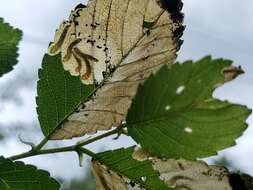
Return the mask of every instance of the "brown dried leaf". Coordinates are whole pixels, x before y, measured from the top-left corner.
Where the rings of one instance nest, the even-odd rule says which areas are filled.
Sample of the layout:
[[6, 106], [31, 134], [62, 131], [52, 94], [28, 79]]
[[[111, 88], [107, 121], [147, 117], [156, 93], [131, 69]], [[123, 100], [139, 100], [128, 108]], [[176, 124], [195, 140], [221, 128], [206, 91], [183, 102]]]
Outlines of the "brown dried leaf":
[[92, 170], [96, 180], [96, 189], [99, 190], [109, 190], [107, 189], [114, 190], [128, 190], [128, 188], [126, 182], [125, 182], [127, 179], [120, 176], [116, 173], [107, 169], [106, 167], [102, 165], [97, 161], [93, 161], [92, 164]]
[[182, 8], [182, 4], [180, 0], [173, 1], [155, 0], [90, 0], [86, 8], [79, 6], [71, 14], [69, 21], [63, 23], [57, 31], [54, 42], [49, 48], [49, 53], [52, 55], [62, 52], [63, 67], [73, 75], [79, 75], [84, 84], [98, 83], [100, 87], [97, 91], [95, 96], [83, 105], [64, 122], [61, 127], [50, 137], [53, 139], [62, 139], [80, 136], [100, 130], [108, 130], [121, 124], [125, 119], [129, 107], [136, 92], [137, 88], [150, 74], [155, 72], [165, 64], [172, 64], [176, 57], [176, 53], [182, 42], [180, 38], [184, 29], [182, 25], [183, 16], [180, 12]]
[[173, 159], [161, 159], [154, 157], [150, 157], [149, 153], [141, 149], [137, 149], [132, 155], [134, 159], [141, 161], [148, 159], [152, 161], [153, 166], [154, 170], [159, 171], [161, 179], [170, 187], [174, 187], [178, 190], [231, 190], [229, 179], [229, 172], [225, 168], [216, 166], [209, 166], [203, 161], [189, 161], [182, 159], [177, 160]]
[[[134, 153], [133, 158], [143, 161], [144, 156], [147, 156], [146, 158], [152, 161], [153, 166], [154, 170], [159, 171], [160, 175], [160, 179], [164, 181], [169, 187], [173, 187], [177, 190], [232, 190], [229, 180], [229, 172], [225, 168], [216, 166], [208, 166], [205, 162], [201, 161], [189, 161], [181, 159], [180, 160], [170, 159], [160, 159], [152, 157], [147, 157], [148, 155], [141, 150]], [[141, 190], [138, 184], [134, 184], [131, 180], [123, 176], [119, 175], [113, 171], [102, 165], [98, 162], [94, 160], [92, 167], [96, 180], [97, 190], [105, 190], [109, 189], [116, 190]]]
[[244, 74], [244, 72], [241, 67], [242, 66], [237, 67], [233, 66], [231, 66], [229, 67], [223, 70], [225, 71], [223, 71], [225, 78], [225, 82], [228, 82], [234, 79], [238, 76], [242, 74]]
[[208, 166], [205, 162], [201, 161], [187, 161], [182, 159], [178, 160], [171, 159], [167, 160], [153, 159], [153, 165], [154, 169], [159, 171], [161, 175], [160, 176], [166, 183], [168, 185], [174, 187], [178, 190], [182, 190], [186, 189], [193, 190], [228, 190], [232, 189], [229, 184], [228, 171], [224, 168], [216, 166]]

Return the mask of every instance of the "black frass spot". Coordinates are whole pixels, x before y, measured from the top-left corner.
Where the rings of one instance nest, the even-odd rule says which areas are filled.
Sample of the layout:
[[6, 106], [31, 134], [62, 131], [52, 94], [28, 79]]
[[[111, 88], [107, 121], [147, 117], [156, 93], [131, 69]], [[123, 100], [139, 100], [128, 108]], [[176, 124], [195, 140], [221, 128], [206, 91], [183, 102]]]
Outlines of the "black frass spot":
[[74, 25], [77, 26], [79, 25], [79, 22], [75, 20], [74, 21]]
[[93, 28], [91, 29], [95, 29], [97, 26], [98, 25], [92, 24], [89, 25]]
[[87, 7], [85, 5], [80, 3], [81, 4], [78, 4], [75, 8], [75, 10], [85, 8]]
[[149, 30], [147, 30], [147, 35], [148, 37], [151, 33], [151, 31]]
[[88, 39], [86, 42], [91, 44], [93, 47], [94, 45], [96, 42], [97, 41], [93, 40]]
[[129, 183], [132, 188], [136, 187], [135, 186], [135, 183], [131, 181], [129, 182], [131, 183]]

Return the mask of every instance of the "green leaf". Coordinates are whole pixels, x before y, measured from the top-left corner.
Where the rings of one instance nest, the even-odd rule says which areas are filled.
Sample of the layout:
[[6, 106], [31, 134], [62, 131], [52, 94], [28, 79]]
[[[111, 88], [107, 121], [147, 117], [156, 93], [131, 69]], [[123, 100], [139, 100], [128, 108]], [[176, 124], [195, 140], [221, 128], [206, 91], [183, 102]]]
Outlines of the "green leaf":
[[39, 170], [35, 167], [31, 165], [26, 165], [22, 162], [16, 161], [18, 162], [12, 162], [11, 160], [0, 157], [0, 189], [3, 190], [57, 190], [61, 187], [57, 181], [50, 177], [50, 175], [47, 171]]
[[39, 71], [39, 80], [37, 86], [37, 91], [38, 95], [36, 100], [37, 102], [37, 110], [41, 127], [44, 134], [46, 136], [50, 135], [56, 128], [60, 126], [63, 121], [80, 105], [80, 103], [85, 101], [93, 91], [95, 87], [94, 85], [83, 85], [78, 77], [71, 76], [68, 72], [64, 71], [61, 62], [61, 55], [53, 56], [45, 55], [43, 60], [42, 67]]
[[[134, 151], [134, 147], [130, 147], [132, 148], [113, 150], [115, 151], [109, 151], [97, 154], [96, 161], [98, 161], [105, 166], [110, 170], [117, 173], [119, 176], [123, 176], [129, 179], [128, 183], [135, 184], [133, 183], [138, 184], [148, 190], [172, 190], [172, 188], [169, 188], [163, 181], [159, 179], [159, 175], [158, 171], [155, 171], [152, 166], [152, 162], [148, 160], [142, 161], [140, 161], [133, 159], [132, 155]], [[103, 168], [99, 168], [98, 169], [94, 171], [94, 165], [95, 161], [93, 161], [93, 170], [97, 176], [102, 175]], [[112, 180], [111, 182], [109, 179], [108, 183], [112, 183], [116, 181]]]
[[195, 63], [189, 61], [182, 64], [176, 64], [170, 67], [165, 66], [155, 75], [151, 76], [144, 85], [140, 86], [138, 92], [128, 113], [127, 119], [128, 129], [129, 133], [136, 142], [141, 144], [142, 147], [153, 154], [163, 157], [194, 159], [198, 157], [204, 157], [216, 154], [217, 151], [225, 148], [234, 145], [234, 139], [240, 136], [247, 126], [245, 122], [251, 111], [244, 106], [233, 104], [213, 98], [212, 94], [216, 87], [222, 84], [226, 81], [224, 75], [226, 69], [231, 65], [231, 61], [220, 59], [212, 60], [209, 56]]
[[143, 27], [149, 29], [151, 29], [155, 23], [154, 22], [150, 22], [144, 21], [143, 23]]
[[22, 31], [18, 30], [20, 29], [15, 29], [11, 27], [8, 23], [4, 23], [4, 21], [1, 17], [0, 20], [0, 77], [4, 74], [11, 71], [13, 68], [13, 67], [17, 62], [18, 52], [17, 54], [18, 49], [17, 46], [22, 37]]

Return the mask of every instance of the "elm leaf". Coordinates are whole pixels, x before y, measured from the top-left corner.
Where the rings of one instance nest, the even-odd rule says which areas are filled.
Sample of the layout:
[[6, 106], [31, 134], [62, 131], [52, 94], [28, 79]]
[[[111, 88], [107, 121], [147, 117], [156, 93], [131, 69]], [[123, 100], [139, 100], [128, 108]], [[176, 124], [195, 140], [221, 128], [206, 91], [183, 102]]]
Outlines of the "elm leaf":
[[[178, 189], [201, 190], [214, 190], [250, 189], [252, 185], [252, 177], [244, 174], [230, 172], [225, 168], [220, 166], [210, 165], [201, 160], [190, 161], [183, 159], [169, 159], [154, 157], [141, 148], [136, 147], [134, 148], [120, 149], [112, 151], [103, 152], [98, 154], [96, 160], [93, 160], [92, 167], [96, 180], [97, 190], [111, 189], [118, 190], [122, 190], [161, 189], [171, 187]], [[152, 175], [154, 171], [159, 173], [159, 178], [161, 181], [157, 180], [157, 175]], [[169, 187], [163, 187], [164, 182]], [[148, 176], [153, 176], [151, 181]], [[151, 175], [147, 175], [148, 172]], [[148, 180], [150, 180], [148, 184]]]
[[170, 67], [165, 66], [156, 74], [151, 76], [145, 83], [139, 87], [138, 92], [127, 115], [127, 122], [129, 135], [146, 150], [156, 155], [163, 157], [194, 159], [214, 155], [217, 151], [225, 148], [234, 145], [234, 140], [240, 136], [247, 127], [247, 125], [245, 121], [251, 112], [247, 107], [219, 100], [212, 96], [214, 90], [225, 82], [234, 78], [242, 72], [240, 68], [232, 67], [232, 61], [220, 59], [212, 60], [209, 56], [195, 63], [190, 61], [180, 64], [176, 64]]
[[78, 77], [72, 76], [67, 72], [62, 67], [60, 55], [54, 56], [45, 55], [43, 60], [42, 67], [39, 71], [39, 80], [37, 86], [37, 91], [38, 95], [36, 100], [37, 102], [37, 110], [40, 123], [43, 132], [45, 136], [50, 136], [55, 129], [60, 127], [62, 122], [66, 119], [66, 117], [70, 114], [79, 106], [81, 102], [85, 101], [94, 90], [94, 85], [85, 85], [81, 83]]
[[181, 37], [184, 29], [183, 23], [182, 4], [181, 0], [174, 1], [174, 3], [168, 3], [162, 0], [89, 0], [87, 6], [79, 5], [72, 11], [68, 20], [63, 22], [56, 32], [54, 42], [49, 46], [49, 55], [55, 55], [61, 52], [61, 58], [64, 69], [70, 72], [71, 75], [78, 76], [84, 84], [98, 84], [100, 88], [97, 89], [92, 99], [84, 103], [72, 114], [63, 122], [63, 127], [57, 130], [51, 137], [51, 139], [62, 139], [82, 136], [88, 133], [94, 133], [103, 130], [109, 130], [113, 127], [119, 126], [126, 118], [127, 112], [136, 93], [138, 86], [148, 78], [151, 73], [156, 73], [164, 64], [173, 64], [177, 55], [177, 51], [182, 43]]
[[[22, 37], [22, 31], [18, 29], [15, 29], [7, 23], [4, 22], [3, 18], [0, 18], [0, 77], [1, 77], [5, 74], [13, 70], [13, 66], [17, 64], [18, 50], [17, 46], [20, 41]], [[3, 137], [0, 133], [0, 139], [4, 138]], [[3, 182], [0, 181], [0, 187]]]
[[168, 187], [163, 181], [159, 179], [159, 175], [158, 171], [155, 171], [152, 166], [152, 162], [148, 160], [142, 161], [135, 160], [132, 156], [134, 152], [134, 147], [130, 147], [132, 148], [121, 149], [110, 151], [105, 152], [97, 154], [96, 159], [92, 161], [92, 166], [93, 172], [96, 178], [97, 190], [110, 189], [120, 190], [124, 190], [131, 189], [131, 187], [141, 186], [145, 189], [150, 190], [172, 190], [173, 188]]
[[0, 189], [3, 190], [57, 190], [61, 189], [59, 184], [55, 179], [51, 178], [49, 173], [45, 171], [41, 170], [39, 170], [35, 167], [31, 165], [26, 165], [22, 162], [18, 161], [14, 162], [8, 159], [3, 158], [5, 157], [0, 157]]
[[7, 23], [6, 24], [2, 18], [0, 18], [0, 77], [4, 74], [10, 72], [13, 68], [13, 66], [17, 64], [17, 60], [18, 54], [17, 52], [18, 50], [17, 46], [22, 37], [22, 31], [18, 29], [15, 29], [12, 27]]

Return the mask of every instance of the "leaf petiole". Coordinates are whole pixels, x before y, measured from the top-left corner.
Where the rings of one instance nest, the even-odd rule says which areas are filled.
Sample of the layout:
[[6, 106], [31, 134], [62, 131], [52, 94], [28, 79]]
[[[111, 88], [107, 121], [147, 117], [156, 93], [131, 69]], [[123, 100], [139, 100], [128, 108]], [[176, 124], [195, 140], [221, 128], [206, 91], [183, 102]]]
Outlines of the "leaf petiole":
[[17, 160], [29, 157], [31, 157], [46, 154], [50, 154], [66, 152], [76, 152], [80, 151], [85, 154], [93, 158], [95, 158], [96, 154], [89, 150], [85, 148], [82, 147], [104, 138], [115, 134], [125, 134], [121, 132], [124, 129], [125, 125], [121, 125], [115, 129], [98, 136], [78, 143], [74, 145], [64, 147], [47, 149], [41, 150], [42, 147], [48, 142], [48, 138], [47, 137], [40, 142], [33, 150], [9, 157], [9, 159], [13, 160]]

